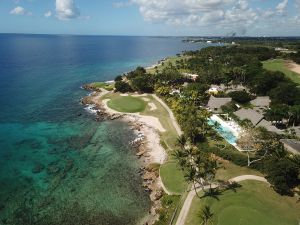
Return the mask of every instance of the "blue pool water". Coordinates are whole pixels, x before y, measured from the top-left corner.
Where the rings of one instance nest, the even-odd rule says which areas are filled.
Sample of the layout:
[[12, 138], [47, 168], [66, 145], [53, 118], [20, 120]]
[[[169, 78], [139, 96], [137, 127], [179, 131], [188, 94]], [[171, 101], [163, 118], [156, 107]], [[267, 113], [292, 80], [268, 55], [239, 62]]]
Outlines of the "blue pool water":
[[212, 126], [214, 126], [217, 122], [217, 127], [215, 128], [218, 133], [229, 143], [233, 145], [236, 145], [236, 143], [238, 139], [233, 133], [230, 129], [224, 126], [223, 126], [215, 120], [211, 118], [208, 120], [208, 124]]

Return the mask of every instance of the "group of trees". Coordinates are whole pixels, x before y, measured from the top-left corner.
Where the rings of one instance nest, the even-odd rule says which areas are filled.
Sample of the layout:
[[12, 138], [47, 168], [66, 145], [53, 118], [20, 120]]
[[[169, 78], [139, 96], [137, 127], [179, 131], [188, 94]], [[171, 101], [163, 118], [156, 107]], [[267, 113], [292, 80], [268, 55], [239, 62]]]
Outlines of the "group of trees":
[[[236, 102], [243, 104], [248, 102], [256, 95], [269, 95], [273, 103], [270, 110], [266, 111], [266, 117], [272, 121], [279, 121], [285, 118], [290, 126], [300, 124], [300, 92], [294, 83], [279, 72], [264, 71], [261, 61], [276, 57], [278, 53], [269, 48], [259, 47], [211, 47], [196, 51], [188, 52], [176, 62], [167, 66], [153, 74], [148, 74], [144, 68], [140, 67], [124, 76], [116, 78], [116, 90], [123, 92], [133, 91], [150, 93], [154, 92], [164, 99], [174, 113], [179, 124], [184, 132], [185, 141], [188, 141], [190, 147], [186, 148], [185, 143], [176, 153], [176, 157], [190, 182], [203, 184], [203, 180], [209, 180], [214, 177], [215, 163], [211, 156], [211, 152], [206, 152], [207, 149], [195, 148], [198, 144], [206, 141], [208, 136], [214, 132], [207, 122], [210, 115], [205, 108], [209, 97], [207, 91], [211, 84], [223, 84], [227, 85], [242, 84], [250, 90], [252, 94], [242, 91], [233, 92], [229, 94]], [[298, 177], [300, 165], [299, 161], [293, 159], [287, 154], [276, 136], [267, 136], [267, 131], [253, 134], [246, 144], [250, 154], [235, 153], [223, 149], [211, 150], [216, 154], [233, 161], [239, 165], [255, 168], [266, 174], [270, 182], [274, 185], [274, 189], [283, 194], [289, 193], [290, 189], [299, 183]], [[187, 71], [191, 73], [196, 73], [200, 76], [195, 82], [182, 75], [179, 71]], [[179, 89], [180, 93], [172, 92]], [[279, 161], [281, 166], [275, 166]]]
[[124, 77], [120, 76], [116, 77], [115, 82], [115, 90], [118, 92], [123, 92], [121, 93], [134, 91], [141, 92], [151, 93], [155, 90], [154, 89], [155, 80], [153, 76], [149, 74], [147, 74], [146, 70], [142, 67], [137, 67], [136, 70], [130, 72], [125, 76]]
[[192, 184], [197, 196], [200, 197], [196, 189], [200, 187], [205, 193], [204, 186], [208, 184], [211, 185], [213, 180], [214, 180], [217, 168], [217, 161], [213, 158], [211, 154], [200, 150], [196, 147], [187, 147], [188, 143], [186, 138], [184, 135], [178, 138], [178, 144], [180, 148], [175, 151], [174, 154], [175, 158], [177, 159], [180, 166], [185, 175], [186, 181]]

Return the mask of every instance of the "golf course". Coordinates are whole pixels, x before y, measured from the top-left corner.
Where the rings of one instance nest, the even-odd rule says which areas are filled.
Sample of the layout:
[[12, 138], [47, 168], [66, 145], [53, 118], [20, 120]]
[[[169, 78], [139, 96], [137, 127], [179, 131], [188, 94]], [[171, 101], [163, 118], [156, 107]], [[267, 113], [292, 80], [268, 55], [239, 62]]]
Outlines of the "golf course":
[[298, 83], [300, 86], [300, 74], [294, 72], [289, 69], [289, 66], [287, 61], [281, 59], [278, 59], [274, 60], [270, 60], [263, 62], [263, 67], [268, 70], [275, 71], [279, 71], [283, 73], [289, 78], [296, 83]]
[[[201, 212], [205, 206], [210, 207], [211, 212], [213, 215], [209, 224], [220, 225], [274, 225], [297, 225], [300, 220], [300, 204], [296, 202], [294, 198], [279, 195], [270, 188], [268, 184], [256, 181], [242, 181], [241, 186], [234, 190], [228, 190], [212, 197], [209, 196], [200, 198], [196, 197], [194, 198], [185, 224], [190, 225], [201, 224], [202, 221], [201, 216]], [[199, 196], [204, 195], [201, 192]]]
[[147, 103], [141, 99], [136, 97], [128, 96], [119, 96], [112, 99], [107, 103], [110, 108], [116, 111], [121, 112], [128, 113], [132, 113], [141, 112], [145, 110]]

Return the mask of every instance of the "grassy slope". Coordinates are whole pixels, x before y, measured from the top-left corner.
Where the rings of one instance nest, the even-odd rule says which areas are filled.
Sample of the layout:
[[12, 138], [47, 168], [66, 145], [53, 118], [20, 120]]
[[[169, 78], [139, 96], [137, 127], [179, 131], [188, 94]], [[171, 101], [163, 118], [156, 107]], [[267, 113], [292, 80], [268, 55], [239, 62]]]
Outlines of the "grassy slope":
[[217, 199], [207, 197], [200, 200], [199, 198], [194, 198], [189, 214], [187, 218], [186, 225], [191, 225], [200, 224], [201, 220], [198, 214], [205, 205], [209, 205], [214, 214], [213, 219], [214, 224], [223, 225], [252, 225], [256, 224], [263, 225], [296, 225], [300, 219], [300, 204], [297, 204], [295, 198], [281, 196], [276, 193], [265, 184], [255, 181], [246, 181], [242, 182], [241, 181], [242, 187], [236, 190], [238, 192], [228, 191], [225, 192], [219, 196], [220, 201], [216, 200]]
[[284, 60], [279, 59], [277, 60], [271, 60], [263, 62], [263, 64], [264, 68], [273, 71], [280, 71], [282, 72], [288, 77], [296, 83], [300, 84], [300, 74], [298, 74], [290, 70], [289, 69]]
[[107, 103], [110, 108], [117, 111], [122, 112], [133, 113], [137, 112], [141, 112], [145, 110], [146, 106], [146, 102], [141, 99], [135, 97], [129, 96], [119, 96], [112, 99]]

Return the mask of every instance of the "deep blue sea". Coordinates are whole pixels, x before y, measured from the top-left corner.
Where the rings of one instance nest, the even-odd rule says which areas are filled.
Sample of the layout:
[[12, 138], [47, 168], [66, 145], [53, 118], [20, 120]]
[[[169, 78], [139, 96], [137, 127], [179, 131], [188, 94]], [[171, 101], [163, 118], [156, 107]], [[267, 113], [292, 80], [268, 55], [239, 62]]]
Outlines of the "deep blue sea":
[[89, 93], [79, 88], [83, 83], [111, 80], [116, 76], [140, 66], [149, 66], [164, 57], [180, 53], [184, 50], [195, 50], [206, 45], [183, 43], [181, 38], [102, 36], [28, 35], [0, 34], [0, 197], [0, 224], [10, 224], [23, 225], [32, 224], [41, 225], [45, 224], [66, 225], [120, 225], [135, 224], [147, 215], [150, 205], [148, 194], [142, 188], [142, 181], [138, 173], [140, 165], [128, 143], [135, 137], [132, 131], [123, 122], [96, 122], [93, 116], [79, 103], [81, 98]]

